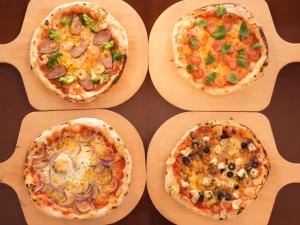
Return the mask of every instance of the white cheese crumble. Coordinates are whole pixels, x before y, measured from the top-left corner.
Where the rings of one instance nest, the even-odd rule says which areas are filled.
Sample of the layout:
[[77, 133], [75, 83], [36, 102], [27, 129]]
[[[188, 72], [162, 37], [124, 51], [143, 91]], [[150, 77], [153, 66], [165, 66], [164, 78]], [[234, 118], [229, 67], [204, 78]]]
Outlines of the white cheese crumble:
[[234, 198], [239, 198], [239, 194], [236, 192], [235, 192], [232, 194]]
[[246, 170], [244, 169], [240, 169], [237, 174], [239, 177], [244, 177], [246, 174]]
[[222, 162], [218, 164], [218, 169], [224, 169], [225, 168], [225, 164], [226, 163]]
[[203, 180], [203, 185], [207, 186], [211, 183], [212, 179], [213, 178], [204, 177]]
[[209, 199], [213, 197], [213, 192], [209, 190], [210, 191], [204, 191], [204, 197], [207, 199]]
[[218, 161], [218, 160], [215, 156], [210, 162], [211, 164], [216, 165], [217, 165]]
[[205, 136], [201, 139], [205, 142], [206, 142], [210, 140], [209, 136]]
[[184, 155], [186, 157], [192, 153], [192, 149], [191, 148], [187, 148], [185, 149], [180, 151], [182, 155]]
[[183, 180], [181, 180], [181, 186], [184, 187], [184, 188], [189, 186], [189, 183]]
[[192, 196], [191, 200], [194, 204], [195, 203], [198, 201], [199, 197], [199, 192], [196, 190], [191, 190], [190, 192]]
[[248, 146], [249, 151], [252, 152], [250, 151], [255, 151], [256, 149], [256, 147], [253, 143], [249, 143]]
[[239, 210], [239, 207], [242, 202], [242, 200], [240, 199], [236, 199], [238, 200], [233, 200], [232, 203], [232, 208], [237, 210], [238, 208]]

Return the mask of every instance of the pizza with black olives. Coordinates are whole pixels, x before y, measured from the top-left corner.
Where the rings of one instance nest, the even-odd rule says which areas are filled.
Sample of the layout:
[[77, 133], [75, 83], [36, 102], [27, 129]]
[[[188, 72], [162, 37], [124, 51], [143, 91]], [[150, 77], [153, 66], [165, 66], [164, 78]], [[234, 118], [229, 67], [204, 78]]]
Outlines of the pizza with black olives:
[[113, 128], [108, 124], [101, 120], [93, 118], [79, 118], [53, 127], [43, 132], [33, 143], [29, 149], [25, 161], [24, 176], [26, 188], [35, 205], [46, 214], [56, 217], [70, 219], [86, 219], [95, 218], [106, 214], [113, 209], [117, 208], [123, 201], [128, 191], [131, 178], [131, 171], [132, 167], [130, 155], [123, 142]]
[[234, 121], [231, 120], [227, 121], [214, 121], [197, 125], [185, 134], [172, 151], [166, 163], [165, 189], [173, 198], [190, 209], [204, 216], [222, 220], [229, 219], [241, 213], [251, 202], [257, 198], [258, 193], [263, 186], [268, 176], [270, 169], [270, 163], [265, 150], [260, 142], [249, 128]]
[[35, 31], [32, 40], [30, 52], [31, 65], [33, 70], [47, 87], [65, 99], [72, 102], [90, 102], [98, 95], [107, 91], [117, 82], [120, 77], [126, 61], [128, 48], [128, 42], [126, 32], [120, 23], [107, 11], [96, 4], [84, 2], [74, 2], [59, 6], [52, 11], [43, 21]]
[[263, 75], [263, 68], [268, 64], [268, 48], [265, 36], [261, 27], [257, 21], [247, 9], [237, 4], [229, 3], [221, 5], [211, 5], [200, 8], [185, 16], [176, 23], [173, 30], [173, 49], [175, 62], [180, 74], [190, 82], [195, 87], [207, 93], [214, 95], [221, 95], [237, 91], [251, 84]]

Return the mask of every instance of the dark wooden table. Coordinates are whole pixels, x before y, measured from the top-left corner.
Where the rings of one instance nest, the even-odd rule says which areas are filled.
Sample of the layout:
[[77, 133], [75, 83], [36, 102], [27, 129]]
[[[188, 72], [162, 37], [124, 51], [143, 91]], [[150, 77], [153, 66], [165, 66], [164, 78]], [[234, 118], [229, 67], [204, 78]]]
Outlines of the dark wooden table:
[[[271, 104], [262, 112], [270, 119], [278, 148], [282, 156], [292, 162], [300, 163], [300, 100], [300, 63], [293, 63], [282, 69], [278, 78]], [[30, 105], [27, 98], [20, 74], [12, 65], [0, 64], [0, 162], [5, 161], [13, 153], [21, 122], [24, 116], [30, 112], [35, 111]], [[181, 111], [168, 103], [161, 97], [152, 84], [148, 74], [145, 82], [137, 94], [125, 103], [112, 109], [126, 117], [136, 127], [143, 139], [146, 150], [155, 130], [166, 120]], [[300, 42], [300, 0], [267, 0], [278, 32], [283, 39], [292, 42]], [[300, 225], [300, 184], [290, 184], [282, 189], [277, 196], [269, 225]], [[21, 28], [26, 8], [29, 0], [0, 0], [0, 43], [10, 42], [17, 36]], [[16, 193], [8, 186], [0, 183], [0, 225], [20, 225], [26, 224]], [[172, 224], [159, 214], [153, 205], [146, 190], [143, 197], [135, 209], [125, 218], [115, 224], [146, 225], [153, 225]], [[153, 24], [158, 16], [177, 0], [125, 0], [134, 7], [141, 16], [149, 33]]]

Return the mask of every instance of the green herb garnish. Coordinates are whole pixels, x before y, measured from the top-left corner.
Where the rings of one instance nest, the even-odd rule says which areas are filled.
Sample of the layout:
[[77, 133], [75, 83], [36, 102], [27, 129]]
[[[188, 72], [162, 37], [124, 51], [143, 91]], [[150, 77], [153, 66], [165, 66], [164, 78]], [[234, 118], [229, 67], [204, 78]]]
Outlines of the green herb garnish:
[[48, 62], [47, 64], [48, 68], [52, 68], [60, 62], [60, 58], [62, 57], [62, 53], [58, 52], [56, 53], [54, 53], [49, 56]]
[[121, 60], [122, 59], [122, 55], [121, 51], [116, 51], [113, 55], [113, 59], [117, 61]]
[[107, 82], [110, 78], [110, 74], [106, 71], [104, 71], [101, 78], [101, 83]]
[[194, 23], [198, 26], [201, 27], [206, 27], [208, 24], [209, 23], [205, 20], [198, 20]]
[[240, 49], [237, 51], [239, 56], [245, 56], [247, 53], [245, 48], [241, 48], [243, 49]]
[[110, 50], [111, 50], [115, 48], [116, 46], [114, 41], [112, 40], [108, 42], [105, 42], [99, 46], [103, 49]]
[[260, 43], [258, 42], [254, 44], [253, 43], [252, 48], [257, 49], [261, 48], [264, 46]]
[[215, 58], [212, 54], [208, 54], [206, 61], [206, 65], [209, 65], [215, 62]]
[[225, 44], [221, 46], [221, 53], [223, 54], [227, 54], [231, 49], [233, 47], [229, 44]]
[[60, 24], [64, 27], [68, 25], [70, 25], [71, 21], [71, 16], [67, 16], [63, 17], [60, 21]]
[[80, 20], [82, 24], [86, 26], [90, 25], [93, 21], [93, 19], [89, 16], [86, 14], [84, 13], [80, 15]]
[[204, 81], [204, 82], [206, 85], [210, 85], [215, 81], [217, 77], [217, 73], [215, 72], [213, 72], [209, 74]]
[[197, 70], [198, 68], [198, 67], [192, 64], [188, 64], [186, 68], [188, 71], [193, 72]]
[[240, 27], [240, 31], [239, 36], [241, 41], [243, 41], [249, 34], [249, 30], [246, 24], [244, 23], [242, 23]]
[[57, 30], [53, 29], [50, 29], [52, 30], [49, 30], [49, 39], [52, 40], [57, 40], [59, 38], [59, 34]]
[[189, 38], [189, 42], [192, 48], [194, 49], [198, 47], [199, 43], [200, 42], [196, 39], [191, 37]]
[[224, 38], [225, 36], [225, 26], [223, 25], [219, 25], [216, 30], [212, 35], [216, 40], [220, 40]]
[[236, 75], [237, 74], [231, 73], [228, 77], [227, 81], [233, 84], [236, 84], [238, 81], [238, 79]]
[[248, 67], [248, 63], [246, 59], [245, 58], [241, 56], [237, 56], [236, 60], [239, 65], [243, 68], [247, 68]]
[[72, 75], [66, 75], [68, 76], [61, 77], [57, 80], [62, 84], [69, 84], [75, 82], [77, 79], [77, 77]]
[[92, 82], [96, 84], [100, 83], [101, 79], [99, 75], [97, 75], [93, 70], [91, 73], [91, 78]]
[[220, 5], [219, 5], [216, 10], [216, 16], [219, 18], [223, 15], [227, 13], [227, 11], [225, 7], [226, 6]]

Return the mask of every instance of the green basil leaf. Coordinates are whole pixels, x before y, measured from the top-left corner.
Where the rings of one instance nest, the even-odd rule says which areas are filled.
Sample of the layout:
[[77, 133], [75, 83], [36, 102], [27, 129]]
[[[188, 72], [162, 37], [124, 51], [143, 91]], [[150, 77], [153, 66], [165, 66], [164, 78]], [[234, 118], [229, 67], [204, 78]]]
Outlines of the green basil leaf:
[[188, 64], [186, 68], [188, 71], [193, 72], [197, 70], [198, 68], [198, 67], [192, 64]]
[[210, 85], [215, 81], [217, 77], [217, 73], [215, 72], [211, 72], [213, 73], [210, 73], [204, 81], [204, 82], [206, 85]]
[[122, 55], [121, 51], [116, 51], [113, 55], [113, 59], [117, 61], [121, 60], [122, 59]]
[[238, 81], [238, 79], [236, 75], [237, 74], [231, 73], [228, 78], [227, 81], [228, 81], [233, 84], [236, 84]]
[[208, 54], [206, 61], [206, 65], [209, 65], [215, 62], [215, 58], [212, 54]]
[[220, 40], [224, 38], [225, 36], [225, 26], [223, 25], [219, 25], [216, 30], [212, 35], [216, 40]]
[[243, 49], [240, 49], [237, 51], [239, 56], [245, 56], [247, 53], [245, 48], [241, 48]]
[[248, 28], [247, 25], [248, 24], [242, 23], [240, 27], [240, 32], [239, 36], [241, 41], [243, 41], [249, 34], [250, 33]]
[[84, 13], [80, 15], [80, 20], [82, 24], [86, 26], [90, 25], [93, 21], [93, 19], [89, 16], [86, 14]]
[[47, 64], [48, 68], [52, 68], [60, 62], [60, 58], [62, 57], [62, 53], [58, 52], [56, 53], [54, 53], [49, 56], [48, 62]]
[[111, 41], [102, 43], [100, 46], [102, 49], [111, 50], [113, 50], [116, 46], [115, 42], [112, 40]]
[[223, 15], [227, 13], [226, 7], [222, 5], [219, 5], [216, 10], [216, 16], [219, 18]]
[[253, 43], [252, 48], [257, 49], [261, 48], [264, 46], [260, 43], [258, 42], [254, 44]]
[[198, 26], [201, 27], [206, 27], [208, 24], [209, 23], [205, 20], [198, 20], [194, 23]]
[[95, 73], [96, 72], [92, 70], [91, 73], [91, 78], [92, 82], [96, 84], [100, 83], [101, 79], [99, 75]]
[[223, 54], [227, 54], [231, 49], [233, 47], [229, 44], [225, 44], [221, 46], [221, 53]]
[[243, 68], [247, 68], [248, 67], [248, 63], [246, 59], [244, 57], [238, 56], [237, 56], [236, 60], [239, 65]]
[[51, 40], [55, 40], [59, 39], [59, 34], [57, 30], [56, 29], [52, 29], [50, 30], [49, 31], [49, 39]]
[[63, 17], [60, 21], [60, 24], [64, 27], [70, 24], [71, 22], [71, 16], [67, 16]]
[[199, 45], [199, 41], [197, 39], [190, 37], [189, 40], [189, 42], [192, 48], [194, 49], [198, 47]]

